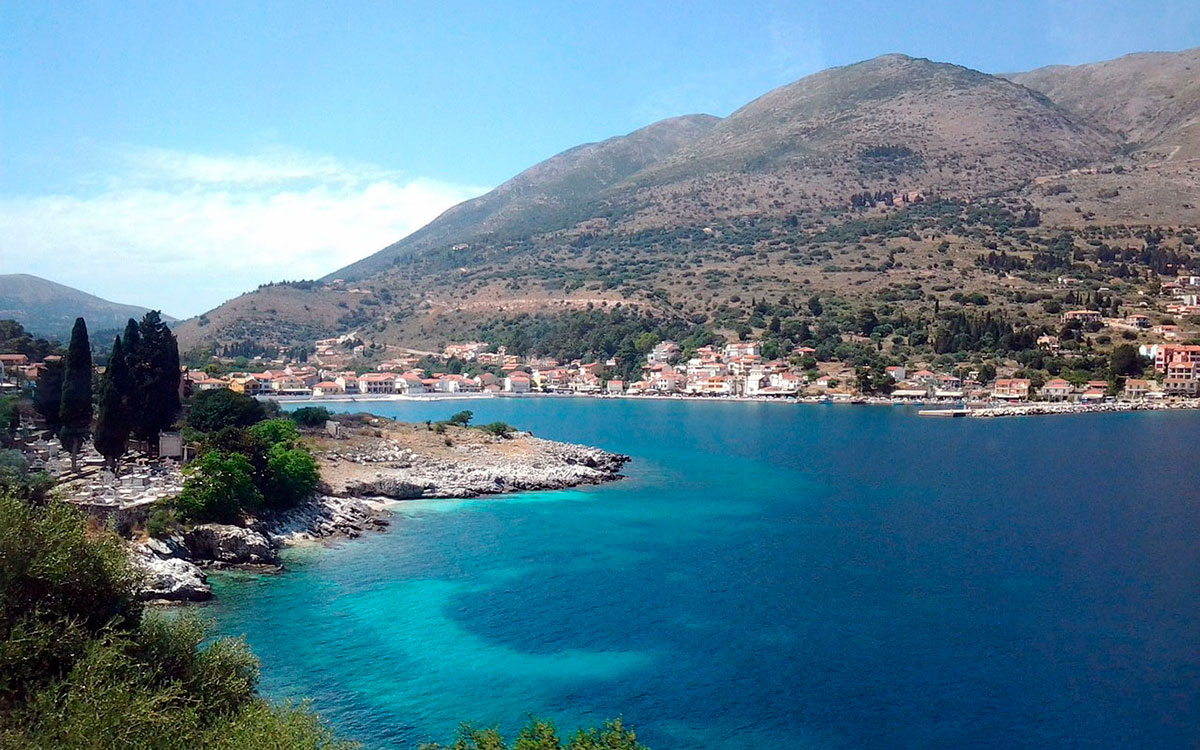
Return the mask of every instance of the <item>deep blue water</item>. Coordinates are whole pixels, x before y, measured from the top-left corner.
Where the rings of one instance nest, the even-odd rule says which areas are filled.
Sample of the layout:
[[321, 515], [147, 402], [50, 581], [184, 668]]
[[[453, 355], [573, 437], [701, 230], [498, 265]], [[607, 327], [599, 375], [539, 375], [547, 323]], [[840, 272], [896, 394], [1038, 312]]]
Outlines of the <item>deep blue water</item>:
[[211, 612], [223, 633], [244, 634], [263, 662], [263, 690], [272, 697], [309, 696], [341, 731], [375, 749], [448, 739], [461, 719], [513, 728], [532, 714], [553, 717], [563, 729], [622, 715], [652, 748], [1198, 747], [1200, 739], [1200, 414], [1158, 413], [985, 420], [925, 420], [902, 408], [570, 399], [494, 399], [466, 404], [372, 404], [373, 412], [417, 421], [471, 408], [480, 422], [502, 419], [546, 437], [586, 443], [630, 454], [629, 479], [597, 488], [467, 501], [425, 501], [404, 505], [390, 531], [326, 548], [294, 552], [283, 576], [222, 576]]

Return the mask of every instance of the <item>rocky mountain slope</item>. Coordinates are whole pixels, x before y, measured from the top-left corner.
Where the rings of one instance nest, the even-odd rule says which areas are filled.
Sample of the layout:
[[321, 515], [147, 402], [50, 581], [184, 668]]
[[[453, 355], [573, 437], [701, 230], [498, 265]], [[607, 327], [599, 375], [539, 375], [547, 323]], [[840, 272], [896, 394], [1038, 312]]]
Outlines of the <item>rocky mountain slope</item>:
[[[111, 302], [76, 289], [28, 274], [0, 274], [0, 319], [16, 320], [32, 333], [39, 336], [54, 337], [64, 340], [68, 337], [75, 318], [81, 316], [86, 319], [90, 330], [94, 332], [123, 328], [129, 318], [140, 318], [148, 311], [144, 308]], [[163, 316], [168, 322], [175, 319]]]
[[1132, 149], [1153, 151], [1156, 157], [1180, 160], [1200, 158], [1200, 47], [1175, 53], [1138, 53], [1107, 61], [1077, 66], [1052, 66], [1009, 76], [1012, 81], [1042, 93], [1071, 113], [1107, 129], [1129, 144]]
[[[1111, 225], [1159, 225], [1177, 237], [1200, 221], [1197, 173], [1184, 154], [1194, 97], [1193, 52], [1130, 57], [1097, 66], [1045, 69], [1007, 78], [903, 55], [889, 55], [812, 75], [768, 93], [723, 119], [697, 115], [659, 122], [630, 134], [569, 150], [522, 173], [484, 196], [455, 206], [420, 231], [312, 285], [261, 289], [176, 329], [184, 347], [242, 340], [290, 346], [323, 334], [354, 332], [370, 342], [435, 349], [449, 339], [491, 331], [520, 316], [622, 309], [729, 330], [738, 325], [758, 326], [751, 309], [758, 298], [819, 293], [852, 300], [900, 296], [917, 304], [947, 290], [988, 293], [999, 281], [977, 263], [986, 252], [1045, 249], [1059, 230], [1084, 231]], [[1096, 104], [1096, 86], [1112, 86], [1133, 102], [1120, 111]], [[1037, 241], [1012, 242], [1012, 227], [1039, 227]], [[1133, 96], [1145, 71], [1154, 71], [1146, 91]], [[1037, 290], [1038, 284], [1009, 282], [1009, 290]]]

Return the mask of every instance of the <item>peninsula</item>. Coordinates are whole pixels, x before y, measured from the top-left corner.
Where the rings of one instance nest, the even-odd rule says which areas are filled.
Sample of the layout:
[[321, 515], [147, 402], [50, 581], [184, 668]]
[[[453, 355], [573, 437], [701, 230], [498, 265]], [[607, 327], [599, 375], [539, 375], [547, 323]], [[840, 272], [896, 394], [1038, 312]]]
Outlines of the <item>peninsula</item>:
[[136, 561], [146, 573], [145, 598], [166, 601], [202, 601], [212, 597], [204, 570], [234, 566], [273, 570], [280, 569], [279, 549], [289, 545], [353, 537], [389, 526], [390, 507], [400, 501], [422, 498], [465, 498], [513, 492], [561, 489], [616, 480], [629, 457], [590, 447], [541, 439], [502, 424], [468, 427], [460, 414], [458, 423], [400, 423], [366, 414], [336, 416], [321, 429], [305, 431], [300, 438], [319, 466], [321, 482], [314, 494], [291, 509], [248, 516], [239, 523], [204, 523], [146, 537], [132, 545]]

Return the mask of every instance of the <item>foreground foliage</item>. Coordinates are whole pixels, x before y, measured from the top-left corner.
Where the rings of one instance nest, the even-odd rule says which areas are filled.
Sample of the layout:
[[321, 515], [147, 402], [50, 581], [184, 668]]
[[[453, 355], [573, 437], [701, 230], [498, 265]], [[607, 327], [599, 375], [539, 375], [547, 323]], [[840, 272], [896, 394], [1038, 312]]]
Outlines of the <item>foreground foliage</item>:
[[[645, 746], [639, 743], [633, 729], [625, 727], [620, 719], [610, 720], [601, 728], [580, 729], [564, 745], [552, 721], [534, 718], [519, 731], [512, 746], [512, 750], [648, 750]], [[495, 728], [481, 729], [465, 723], [460, 728], [453, 744], [448, 746], [435, 743], [421, 745], [421, 750], [506, 750], [510, 747]]]
[[272, 706], [256, 696], [258, 662], [239, 639], [208, 641], [205, 624], [195, 617], [170, 618], [146, 616], [134, 595], [137, 579], [118, 538], [107, 532], [89, 532], [83, 517], [67, 505], [55, 502], [36, 508], [8, 495], [0, 498], [0, 748], [26, 750], [46, 748], [240, 748], [306, 748], [340, 750], [354, 746], [336, 739], [326, 725], [303, 705]]

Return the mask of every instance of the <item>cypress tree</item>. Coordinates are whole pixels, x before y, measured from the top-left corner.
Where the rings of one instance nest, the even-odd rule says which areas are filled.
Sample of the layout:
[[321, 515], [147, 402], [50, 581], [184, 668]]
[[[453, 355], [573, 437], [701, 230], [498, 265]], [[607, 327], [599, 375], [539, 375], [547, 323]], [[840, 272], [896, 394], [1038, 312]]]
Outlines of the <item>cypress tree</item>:
[[134, 434], [146, 443], [151, 454], [157, 452], [157, 434], [172, 425], [181, 408], [179, 389], [181, 378], [178, 348], [175, 338], [156, 310], [146, 313], [139, 325], [133, 359], [136, 364], [133, 373], [137, 397], [134, 410]]
[[61, 428], [60, 437], [63, 447], [71, 454], [72, 470], [76, 470], [78, 453], [90, 432], [93, 414], [92, 387], [92, 359], [86, 324], [83, 318], [77, 318], [74, 324], [64, 366], [60, 414]]
[[38, 378], [34, 401], [35, 409], [44, 420], [49, 431], [57, 436], [61, 427], [60, 410], [62, 397], [63, 377], [63, 364], [61, 360], [46, 363]]
[[100, 397], [94, 437], [95, 448], [107, 459], [110, 468], [115, 472], [121, 457], [125, 454], [132, 425], [132, 415], [130, 406], [134, 397], [132, 377], [128, 367], [127, 356], [120, 337], [116, 337], [100, 389]]

